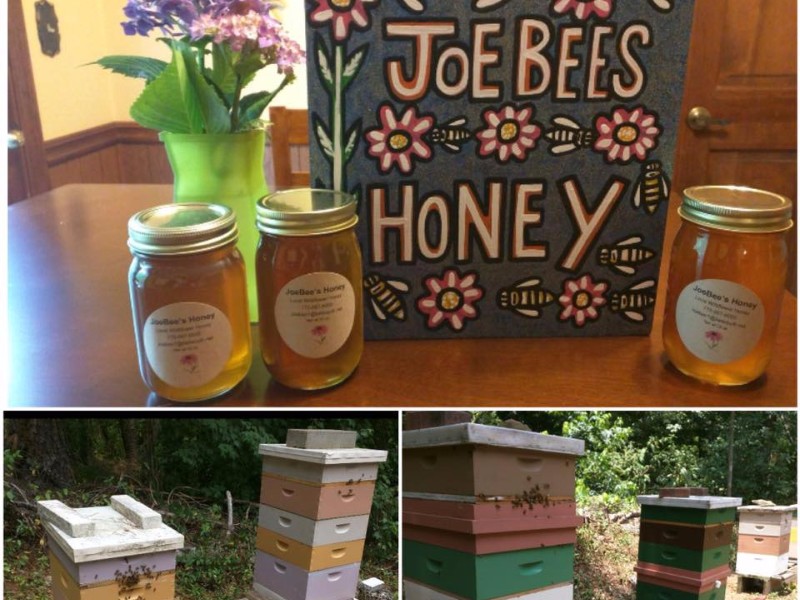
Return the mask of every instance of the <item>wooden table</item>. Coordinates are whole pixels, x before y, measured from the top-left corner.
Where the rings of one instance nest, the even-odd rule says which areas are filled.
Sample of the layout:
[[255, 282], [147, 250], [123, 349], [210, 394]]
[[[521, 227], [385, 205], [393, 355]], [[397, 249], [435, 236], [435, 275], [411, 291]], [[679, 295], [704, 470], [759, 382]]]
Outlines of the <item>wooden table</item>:
[[[718, 388], [693, 381], [671, 368], [664, 357], [661, 339], [664, 291], [660, 289], [651, 336], [571, 339], [477, 339], [368, 342], [359, 369], [347, 383], [327, 391], [311, 393], [288, 390], [270, 379], [256, 347], [252, 366], [245, 382], [227, 396], [202, 406], [320, 407], [617, 407], [673, 406], [678, 407], [793, 407], [797, 405], [796, 299], [787, 292], [783, 300], [781, 325], [773, 360], [765, 377], [741, 388]], [[9, 259], [10, 407], [171, 405], [148, 391], [139, 376], [127, 285], [127, 272], [131, 257], [126, 246], [128, 218], [136, 211], [171, 200], [170, 186], [124, 185], [69, 185], [11, 206], [8, 213]], [[679, 220], [673, 211], [669, 219], [666, 244], [670, 245]]]

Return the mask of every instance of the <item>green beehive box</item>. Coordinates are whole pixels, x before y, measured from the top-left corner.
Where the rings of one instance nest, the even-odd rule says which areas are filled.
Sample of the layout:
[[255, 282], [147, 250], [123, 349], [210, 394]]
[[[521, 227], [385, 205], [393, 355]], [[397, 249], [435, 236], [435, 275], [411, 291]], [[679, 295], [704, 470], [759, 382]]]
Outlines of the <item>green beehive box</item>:
[[480, 556], [405, 539], [403, 543], [403, 570], [406, 577], [470, 600], [486, 600], [526, 592], [561, 583], [572, 582], [573, 569], [574, 545], [566, 545], [491, 554]]
[[720, 588], [712, 589], [704, 592], [696, 593], [684, 591], [652, 584], [639, 582], [636, 591], [636, 600], [724, 600], [726, 591], [726, 587], [724, 581]]
[[641, 514], [642, 520], [703, 525], [708, 525], [736, 521], [736, 508], [742, 504], [742, 498], [707, 496], [672, 497], [660, 497], [656, 495], [644, 495], [636, 498], [642, 509]]
[[644, 542], [639, 543], [639, 561], [697, 572], [706, 571], [727, 564], [730, 557], [730, 546], [721, 546], [700, 551], [673, 546]]

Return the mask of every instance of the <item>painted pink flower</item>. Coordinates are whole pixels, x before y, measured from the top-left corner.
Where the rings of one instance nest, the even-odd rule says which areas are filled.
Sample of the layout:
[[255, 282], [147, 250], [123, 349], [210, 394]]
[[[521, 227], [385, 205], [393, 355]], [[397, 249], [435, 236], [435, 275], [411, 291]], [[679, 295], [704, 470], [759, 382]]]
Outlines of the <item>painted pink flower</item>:
[[536, 140], [541, 136], [541, 128], [531, 120], [535, 110], [530, 106], [518, 109], [509, 103], [496, 111], [489, 109], [485, 110], [482, 116], [487, 127], [475, 134], [480, 143], [478, 150], [479, 155], [483, 157], [496, 154], [501, 162], [505, 163], [512, 157], [520, 162], [524, 161], [527, 155], [536, 145]]
[[407, 109], [399, 119], [389, 104], [384, 104], [379, 108], [380, 127], [368, 130], [364, 135], [369, 143], [368, 154], [378, 159], [380, 171], [387, 174], [395, 164], [404, 175], [413, 172], [413, 158], [427, 160], [431, 158], [432, 152], [429, 146], [421, 137], [433, 127], [434, 119], [430, 116], [418, 116], [413, 106]]
[[598, 308], [607, 303], [604, 294], [608, 288], [608, 284], [604, 282], [595, 283], [588, 273], [575, 280], [565, 280], [563, 286], [563, 293], [559, 298], [559, 303], [564, 307], [559, 316], [560, 320], [565, 321], [572, 319], [578, 327], [583, 327], [587, 319], [596, 320], [599, 316]]
[[638, 161], [644, 161], [649, 151], [655, 147], [661, 131], [657, 124], [657, 116], [644, 111], [644, 107], [639, 106], [629, 111], [621, 107], [614, 110], [610, 118], [604, 115], [599, 115], [595, 121], [595, 127], [598, 135], [594, 144], [594, 149], [605, 153], [608, 161], [626, 163], [635, 157]]
[[314, 327], [311, 331], [311, 335], [317, 339], [318, 343], [322, 344], [325, 340], [328, 332], [328, 327], [325, 325], [319, 325]]
[[552, 7], [553, 11], [559, 14], [563, 14], [571, 12], [580, 20], [586, 20], [593, 14], [597, 15], [599, 19], [604, 19], [608, 18], [613, 9], [613, 4], [614, 0], [554, 0]]
[[429, 295], [418, 298], [417, 307], [420, 312], [427, 316], [427, 328], [434, 329], [439, 327], [445, 322], [455, 331], [461, 331], [464, 327], [467, 319], [474, 319], [478, 317], [478, 311], [474, 305], [483, 297], [484, 291], [477, 283], [477, 274], [473, 272], [467, 274], [462, 277], [455, 269], [447, 269], [441, 278], [434, 276], [427, 278], [425, 282]]
[[180, 358], [180, 363], [184, 370], [190, 373], [194, 373], [198, 367], [199, 360], [196, 354], [187, 354]]
[[356, 29], [365, 30], [370, 27], [370, 18], [368, 9], [377, 4], [379, 0], [315, 0], [316, 4], [309, 17], [311, 23], [319, 25], [330, 22], [334, 38], [338, 41], [343, 41], [348, 37], [351, 27]]
[[723, 334], [717, 331], [711, 330], [705, 333], [706, 343], [710, 349], [716, 348], [723, 339]]

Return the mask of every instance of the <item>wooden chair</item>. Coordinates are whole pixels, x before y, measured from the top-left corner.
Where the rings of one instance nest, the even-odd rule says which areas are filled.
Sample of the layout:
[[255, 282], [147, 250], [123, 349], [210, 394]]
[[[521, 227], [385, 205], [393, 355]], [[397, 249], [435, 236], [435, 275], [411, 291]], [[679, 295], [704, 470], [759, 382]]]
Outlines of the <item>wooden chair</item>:
[[308, 143], [309, 145], [308, 114], [307, 109], [289, 109], [285, 107], [270, 107], [269, 118], [271, 125], [271, 146], [275, 180], [276, 187], [281, 188], [310, 186], [310, 181]]

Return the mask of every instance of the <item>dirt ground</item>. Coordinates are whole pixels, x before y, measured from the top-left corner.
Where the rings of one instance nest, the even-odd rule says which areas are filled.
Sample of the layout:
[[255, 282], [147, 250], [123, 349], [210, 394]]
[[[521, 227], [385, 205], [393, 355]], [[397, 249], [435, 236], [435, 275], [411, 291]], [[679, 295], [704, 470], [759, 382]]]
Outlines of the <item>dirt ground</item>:
[[[763, 593], [737, 593], [737, 586], [738, 576], [734, 574], [728, 578], [725, 598], [728, 600], [763, 600], [767, 598]], [[796, 588], [794, 588], [790, 585], [785, 588], [782, 593], [773, 593], [769, 595], [770, 599], [780, 599], [795, 600], [797, 596]]]

